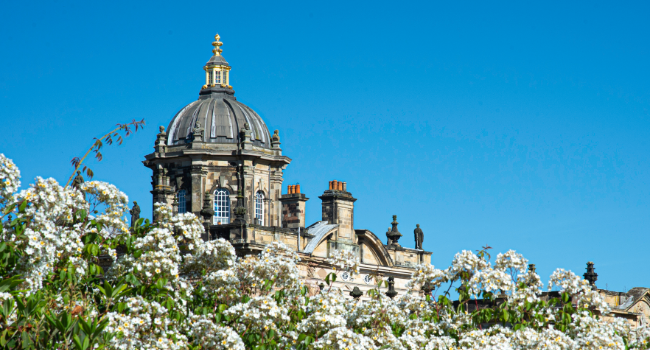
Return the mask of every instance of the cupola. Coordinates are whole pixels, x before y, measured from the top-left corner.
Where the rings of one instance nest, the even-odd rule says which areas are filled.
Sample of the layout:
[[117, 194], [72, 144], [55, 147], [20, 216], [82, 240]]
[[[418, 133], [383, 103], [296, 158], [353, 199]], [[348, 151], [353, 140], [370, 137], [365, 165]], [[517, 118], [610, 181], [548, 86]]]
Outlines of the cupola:
[[215, 41], [211, 44], [214, 46], [213, 55], [204, 67], [206, 74], [206, 84], [202, 88], [215, 87], [232, 88], [229, 83], [229, 72], [231, 68], [229, 64], [221, 54], [223, 50], [220, 48], [223, 44], [220, 40], [219, 34], [215, 35]]

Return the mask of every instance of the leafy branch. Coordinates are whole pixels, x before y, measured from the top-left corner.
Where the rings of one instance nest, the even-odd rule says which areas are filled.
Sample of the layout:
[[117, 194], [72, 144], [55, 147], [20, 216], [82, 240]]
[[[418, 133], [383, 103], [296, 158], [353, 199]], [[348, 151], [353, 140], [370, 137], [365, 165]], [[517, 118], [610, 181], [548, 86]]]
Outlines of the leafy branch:
[[[66, 187], [69, 185], [78, 169], [81, 167], [83, 162], [91, 152], [95, 152], [95, 158], [100, 162], [103, 158], [102, 154], [100, 151], [104, 144], [111, 145], [115, 142], [119, 145], [121, 145], [124, 139], [122, 138], [129, 136], [139, 130], [144, 128], [145, 120], [143, 119], [140, 121], [133, 120], [132, 122], [124, 124], [117, 124], [118, 127], [112, 130], [100, 138], [94, 138], [95, 141], [82, 158], [74, 157], [71, 161], [72, 166], [75, 168], [65, 186]], [[92, 178], [94, 175], [93, 171], [88, 167], [84, 165], [82, 171], [86, 173], [89, 178]]]

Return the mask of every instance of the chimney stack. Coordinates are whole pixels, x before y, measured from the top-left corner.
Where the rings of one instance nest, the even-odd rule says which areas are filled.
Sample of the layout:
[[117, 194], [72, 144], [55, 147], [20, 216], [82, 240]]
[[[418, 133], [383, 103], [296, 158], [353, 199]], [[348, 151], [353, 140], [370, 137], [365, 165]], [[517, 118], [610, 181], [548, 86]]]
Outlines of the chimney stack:
[[354, 241], [354, 203], [356, 200], [347, 190], [346, 182], [334, 180], [329, 182], [329, 188], [319, 197], [322, 201], [322, 220], [326, 221], [330, 224], [335, 224], [339, 225], [338, 233], [339, 235], [337, 239], [344, 240]]
[[288, 193], [281, 196], [280, 201], [282, 204], [282, 227], [293, 229], [304, 228], [306, 219], [305, 217], [306, 201], [309, 199], [304, 194], [300, 193], [300, 184], [295, 185], [287, 185]]

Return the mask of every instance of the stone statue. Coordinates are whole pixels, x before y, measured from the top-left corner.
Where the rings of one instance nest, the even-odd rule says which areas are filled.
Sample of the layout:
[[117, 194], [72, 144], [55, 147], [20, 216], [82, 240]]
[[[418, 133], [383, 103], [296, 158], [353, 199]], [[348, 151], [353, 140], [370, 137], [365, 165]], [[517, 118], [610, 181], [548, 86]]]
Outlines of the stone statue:
[[192, 135], [193, 135], [194, 140], [201, 141], [202, 141], [203, 137], [204, 128], [202, 127], [201, 123], [197, 120], [193, 129]]
[[243, 128], [240, 130], [240, 134], [241, 142], [246, 143], [250, 143], [251, 137], [251, 132], [250, 127], [248, 123], [245, 123]]
[[134, 227], [137, 220], [139, 219], [140, 215], [140, 208], [135, 200], [133, 203], [134, 204], [132, 208], [129, 212], [130, 212], [131, 216], [131, 225], [132, 229]]
[[77, 174], [72, 183], [72, 187], [78, 190], [83, 192], [81, 188], [82, 184], [84, 183], [84, 179], [82, 175], [81, 176], [81, 171], [77, 170]]
[[424, 249], [422, 248], [423, 236], [423, 232], [419, 224], [416, 224], [416, 228], [414, 231], [415, 245], [416, 243], [415, 249]]
[[280, 140], [279, 134], [279, 130], [274, 130], [274, 133], [272, 137], [272, 141], [275, 142], [279, 142]]

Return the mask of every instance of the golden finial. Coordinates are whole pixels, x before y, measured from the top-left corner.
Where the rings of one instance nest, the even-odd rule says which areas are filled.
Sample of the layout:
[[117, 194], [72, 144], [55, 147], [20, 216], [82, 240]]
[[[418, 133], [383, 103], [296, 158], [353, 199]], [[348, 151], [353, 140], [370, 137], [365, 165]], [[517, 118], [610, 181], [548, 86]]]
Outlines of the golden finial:
[[219, 56], [223, 50], [219, 47], [223, 45], [223, 43], [219, 41], [220, 37], [219, 34], [216, 34], [215, 36], [215, 40], [212, 44], [214, 47], [215, 48], [211, 51], [213, 52], [215, 56]]

